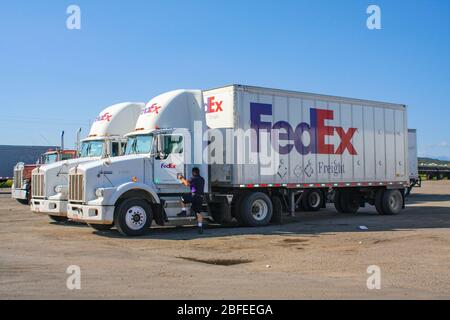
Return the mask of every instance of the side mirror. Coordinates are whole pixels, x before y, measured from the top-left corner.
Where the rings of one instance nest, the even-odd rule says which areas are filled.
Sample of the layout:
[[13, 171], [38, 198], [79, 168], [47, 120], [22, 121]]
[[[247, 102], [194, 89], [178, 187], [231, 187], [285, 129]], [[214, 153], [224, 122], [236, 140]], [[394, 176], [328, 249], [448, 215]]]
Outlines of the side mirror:
[[113, 142], [109, 141], [104, 142], [106, 143], [106, 152], [105, 150], [106, 154], [105, 153], [106, 157], [110, 157], [111, 155], [111, 149], [112, 143]]
[[157, 135], [156, 140], [157, 138], [157, 154], [158, 154], [162, 153], [164, 148], [163, 144], [163, 140], [161, 135]]

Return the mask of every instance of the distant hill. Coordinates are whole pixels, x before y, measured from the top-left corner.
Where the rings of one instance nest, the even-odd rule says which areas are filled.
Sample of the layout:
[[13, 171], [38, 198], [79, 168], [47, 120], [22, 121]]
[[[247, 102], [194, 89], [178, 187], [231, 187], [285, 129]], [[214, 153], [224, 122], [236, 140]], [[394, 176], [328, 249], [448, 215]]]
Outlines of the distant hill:
[[434, 159], [425, 157], [419, 157], [418, 160], [419, 165], [422, 166], [450, 166], [450, 161]]

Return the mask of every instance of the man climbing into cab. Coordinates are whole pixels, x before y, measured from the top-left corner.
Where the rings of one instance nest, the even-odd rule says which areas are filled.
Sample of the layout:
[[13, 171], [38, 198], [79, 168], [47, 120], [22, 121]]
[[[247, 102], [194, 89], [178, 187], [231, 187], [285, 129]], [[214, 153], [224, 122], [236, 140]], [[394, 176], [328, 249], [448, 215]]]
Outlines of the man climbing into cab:
[[182, 211], [176, 216], [181, 217], [187, 217], [187, 211], [186, 204], [191, 203], [191, 212], [196, 214], [199, 234], [203, 234], [203, 223], [202, 206], [203, 202], [205, 179], [201, 177], [199, 168], [195, 167], [192, 170], [192, 176], [188, 181], [180, 173], [177, 178], [186, 186], [190, 186], [191, 193], [187, 194], [182, 197]]

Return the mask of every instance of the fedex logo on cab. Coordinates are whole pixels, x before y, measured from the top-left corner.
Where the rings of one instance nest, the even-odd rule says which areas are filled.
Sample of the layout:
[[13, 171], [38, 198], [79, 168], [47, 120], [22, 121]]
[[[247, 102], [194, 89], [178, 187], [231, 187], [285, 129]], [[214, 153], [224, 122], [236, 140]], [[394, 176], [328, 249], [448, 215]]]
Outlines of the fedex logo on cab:
[[161, 163], [161, 169], [176, 169], [176, 164], [172, 163]]
[[[351, 141], [358, 128], [348, 128], [346, 131], [344, 128], [335, 126], [326, 126], [325, 121], [334, 119], [334, 112], [331, 110], [312, 108], [310, 110], [310, 123], [303, 122], [299, 124], [294, 128], [286, 121], [281, 120], [272, 125], [271, 122], [262, 121], [261, 116], [272, 116], [272, 104], [252, 103], [250, 105], [251, 128], [256, 131], [257, 136], [256, 147], [252, 145], [254, 151], [259, 151], [259, 132], [262, 130], [270, 131], [271, 130], [279, 130], [279, 142], [289, 142], [278, 146], [279, 153], [284, 155], [289, 153], [295, 148], [300, 155], [313, 154], [333, 154], [340, 155], [347, 151], [351, 155], [358, 155]], [[325, 138], [328, 136], [335, 136], [336, 133], [339, 138], [340, 143], [337, 148], [332, 144], [327, 144]], [[307, 145], [303, 142], [302, 137], [305, 133], [309, 134], [310, 141]]]
[[159, 112], [162, 107], [156, 103], [155, 103], [150, 106], [146, 106], [141, 112], [141, 114], [145, 114], [152, 113], [159, 114]]
[[112, 118], [112, 115], [108, 112], [107, 112], [103, 114], [98, 116], [95, 120], [96, 121], [106, 121], [110, 122]]

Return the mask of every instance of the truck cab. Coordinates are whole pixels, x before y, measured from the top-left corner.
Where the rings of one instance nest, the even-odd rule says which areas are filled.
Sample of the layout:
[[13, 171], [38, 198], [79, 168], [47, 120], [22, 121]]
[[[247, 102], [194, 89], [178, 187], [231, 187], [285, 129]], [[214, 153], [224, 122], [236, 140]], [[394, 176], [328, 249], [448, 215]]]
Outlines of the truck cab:
[[[69, 171], [69, 192], [68, 216], [71, 220], [86, 222], [96, 229], [101, 230], [112, 228], [113, 224], [119, 225], [122, 233], [128, 235], [138, 235], [145, 231], [154, 220], [161, 225], [170, 221], [181, 220], [176, 216], [181, 207], [181, 195], [189, 192], [189, 188], [180, 183], [178, 175], [188, 176], [193, 167], [199, 167], [205, 179], [205, 192], [208, 192], [207, 173], [207, 165], [202, 160], [202, 152], [208, 142], [194, 143], [190, 140], [196, 126], [206, 126], [201, 90], [175, 90], [156, 97], [147, 104], [137, 122], [134, 130], [127, 135], [127, 145], [124, 155], [112, 159], [95, 161], [79, 165]], [[121, 218], [115, 217], [116, 210], [120, 211]], [[204, 132], [200, 129], [200, 140]]]
[[12, 198], [25, 205], [29, 204], [31, 197], [31, 174], [33, 170], [39, 166], [65, 160], [76, 158], [77, 154], [76, 150], [64, 150], [59, 149], [55, 150], [49, 150], [45, 153], [41, 155], [35, 164], [26, 164], [22, 162], [17, 163], [14, 168], [14, 176], [13, 185], [11, 190]]
[[141, 112], [144, 105], [143, 103], [132, 103], [128, 102], [113, 105], [103, 110], [95, 120], [87, 137], [81, 141], [80, 154], [79, 158], [62, 161], [44, 165], [34, 169], [32, 173], [32, 189], [31, 210], [36, 213], [49, 215], [51, 219], [58, 222], [67, 220], [68, 172], [69, 170], [84, 163], [101, 159], [107, 159], [117, 156], [122, 155], [125, 150], [126, 140], [124, 136], [134, 125]]

